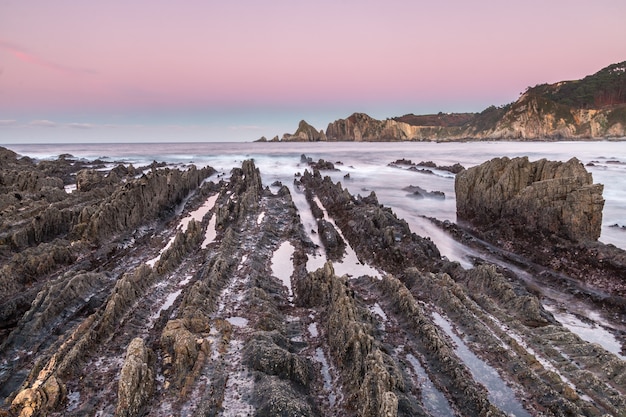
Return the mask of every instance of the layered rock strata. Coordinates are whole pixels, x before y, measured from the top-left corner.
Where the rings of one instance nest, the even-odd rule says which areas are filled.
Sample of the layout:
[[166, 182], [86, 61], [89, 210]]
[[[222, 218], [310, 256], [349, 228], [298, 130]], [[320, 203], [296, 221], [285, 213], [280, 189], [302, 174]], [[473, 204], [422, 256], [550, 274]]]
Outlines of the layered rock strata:
[[555, 235], [572, 241], [597, 240], [600, 235], [604, 201], [602, 197], [603, 185], [593, 183], [592, 176], [578, 160], [574, 158], [564, 163], [542, 160], [530, 162], [527, 157], [510, 159], [505, 157], [493, 159], [481, 165], [464, 170], [456, 176], [455, 187], [458, 218], [488, 228], [509, 228], [513, 234], [523, 232], [541, 235]]
[[[507, 256], [512, 259], [521, 254], [527, 259], [548, 269], [542, 273], [547, 280], [564, 281], [568, 276], [593, 287], [584, 291], [593, 299], [603, 299], [617, 309], [621, 302], [619, 297], [626, 297], [626, 252], [611, 245], [605, 245], [597, 241], [600, 234], [603, 207], [602, 184], [594, 184], [591, 175], [578, 160], [574, 159], [564, 162], [542, 160], [531, 162], [526, 158], [497, 158], [457, 174], [455, 185], [457, 200], [457, 217], [472, 228], [473, 233], [513, 254]], [[594, 289], [601, 291], [605, 295], [593, 295]]]
[[[92, 220], [81, 222], [81, 232], [65, 235], [74, 257], [32, 277], [39, 287], [22, 315], [6, 325], [6, 338], [0, 348], [0, 391], [4, 400], [1, 413], [22, 416], [134, 415], [395, 416], [613, 415], [624, 416], [626, 389], [626, 363], [619, 357], [572, 334], [545, 310], [535, 291], [516, 275], [487, 263], [468, 269], [442, 258], [434, 243], [412, 233], [406, 223], [377, 201], [376, 195], [355, 196], [316, 170], [297, 177], [293, 192], [304, 192], [309, 208], [295, 205], [289, 186], [264, 187], [260, 172], [251, 160], [232, 170], [229, 181], [199, 181], [164, 168], [163, 175], [171, 181], [192, 184], [180, 210], [144, 204], [145, 219], [136, 225], [133, 214], [124, 212], [141, 206], [149, 183], [137, 181], [144, 193], [125, 190], [130, 202], [116, 205], [109, 199], [126, 186], [100, 197], [119, 218], [91, 240], [84, 236]], [[300, 220], [305, 214], [324, 221], [319, 229], [328, 235], [322, 242], [328, 261], [320, 269], [308, 269], [316, 248]], [[335, 267], [349, 251], [381, 273], [377, 276], [337, 276]], [[159, 175], [155, 182], [166, 189], [151, 192], [168, 200], [178, 200], [178, 191]], [[207, 209], [201, 217], [182, 222], [202, 207]], [[490, 371], [478, 371], [474, 362], [480, 362]], [[484, 378], [496, 376], [496, 388]], [[343, 249], [332, 248], [341, 236]], [[45, 248], [45, 242], [24, 249]], [[119, 230], [123, 223], [136, 231]], [[95, 193], [98, 187], [80, 193]], [[2, 268], [10, 262], [2, 257]]]
[[284, 134], [283, 141], [402, 141], [510, 140], [523, 141], [611, 139], [623, 139], [626, 135], [626, 61], [611, 65], [581, 80], [559, 82], [554, 84], [544, 84], [529, 88], [514, 102], [503, 106], [491, 106], [479, 113], [444, 113], [425, 115], [408, 114], [383, 120], [377, 120], [363, 113], [356, 113], [328, 124], [326, 131], [318, 131], [302, 120], [295, 134]]

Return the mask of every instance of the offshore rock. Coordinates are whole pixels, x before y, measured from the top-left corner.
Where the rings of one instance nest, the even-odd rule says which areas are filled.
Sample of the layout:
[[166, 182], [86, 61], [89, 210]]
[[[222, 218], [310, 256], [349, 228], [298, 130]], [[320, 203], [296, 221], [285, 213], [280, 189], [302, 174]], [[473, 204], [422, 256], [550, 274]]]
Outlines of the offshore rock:
[[[624, 305], [626, 301], [626, 251], [597, 241], [600, 234], [603, 204], [602, 185], [593, 183], [591, 175], [575, 157], [567, 162], [554, 162], [543, 159], [532, 163], [526, 158], [496, 158], [481, 165], [461, 172], [456, 176], [457, 218], [470, 223], [459, 226], [466, 232], [456, 233], [458, 238], [468, 231], [481, 239], [461, 239], [472, 246], [494, 252], [537, 273], [542, 282], [554, 287], [564, 287], [576, 297], [593, 303], [599, 308], [624, 319]], [[517, 306], [523, 310], [532, 304]], [[455, 230], [458, 226], [450, 226], [448, 230]]]
[[340, 119], [328, 124], [326, 135], [329, 141], [398, 141], [414, 139], [418, 137], [420, 128], [406, 123], [388, 119], [383, 121], [377, 120], [363, 113], [355, 113], [345, 119]]
[[115, 414], [118, 417], [132, 417], [142, 415], [142, 411], [147, 401], [151, 399], [155, 384], [155, 376], [154, 365], [155, 359], [154, 352], [145, 346], [143, 339], [139, 338], [135, 338], [131, 342], [128, 347], [124, 364], [121, 371], [118, 392], [118, 402]]
[[402, 189], [410, 193], [409, 196], [419, 199], [428, 198], [440, 200], [445, 200], [445, 193], [438, 191], [428, 191], [418, 186], [411, 185]]
[[323, 130], [317, 130], [312, 126], [302, 119], [299, 124], [298, 128], [294, 134], [285, 133], [281, 140], [286, 141], [311, 142], [327, 141], [327, 137]]
[[455, 186], [458, 218], [476, 225], [503, 230], [508, 229], [522, 233], [537, 233], [545, 235], [555, 235], [571, 241], [597, 240], [601, 230], [602, 210], [604, 203], [602, 196], [603, 186], [599, 184], [593, 184], [592, 176], [575, 157], [565, 163], [543, 160], [530, 163], [527, 157], [510, 159], [505, 157], [493, 159], [480, 165], [463, 171], [456, 176]]

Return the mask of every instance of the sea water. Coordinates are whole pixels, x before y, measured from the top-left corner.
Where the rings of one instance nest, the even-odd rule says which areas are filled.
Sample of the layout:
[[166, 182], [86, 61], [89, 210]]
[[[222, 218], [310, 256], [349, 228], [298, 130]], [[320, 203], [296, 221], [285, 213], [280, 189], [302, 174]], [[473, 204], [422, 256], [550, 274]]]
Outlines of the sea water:
[[[593, 175], [594, 182], [604, 184], [604, 195], [605, 202], [600, 240], [626, 250], [626, 142], [536, 142], [396, 143], [196, 143], [114, 144], [26, 144], [4, 145], [20, 154], [39, 159], [53, 159], [63, 153], [90, 160], [100, 159], [108, 163], [131, 163], [137, 168], [144, 168], [153, 161], [163, 161], [174, 166], [185, 167], [192, 163], [199, 167], [210, 166], [219, 171], [212, 179], [217, 181], [220, 173], [227, 179], [232, 168], [240, 167], [244, 160], [253, 158], [261, 173], [263, 184], [271, 187], [275, 180], [289, 186], [295, 199], [303, 199], [302, 193], [297, 193], [293, 184], [295, 174], [310, 168], [300, 160], [302, 154], [315, 160], [324, 159], [335, 164], [337, 171], [324, 171], [322, 175], [329, 175], [335, 182], [340, 181], [352, 194], [365, 196], [375, 192], [380, 202], [393, 210], [397, 216], [405, 220], [414, 233], [432, 239], [443, 255], [467, 268], [471, 267], [472, 249], [457, 242], [423, 216], [456, 222], [456, 202], [454, 192], [454, 175], [447, 171], [435, 169], [430, 174], [389, 166], [398, 159], [409, 159], [413, 162], [431, 161], [440, 166], [449, 166], [458, 163], [468, 168], [493, 158], [527, 156], [531, 162], [542, 159], [565, 161], [575, 157], [581, 161]], [[551, 289], [546, 289], [544, 296], [566, 307], [566, 313], [578, 314], [591, 318], [599, 313], [591, 306], [569, 302], [570, 296]], [[605, 328], [611, 328], [600, 320], [592, 320], [598, 325], [580, 335], [604, 346], [609, 351], [615, 350], [614, 337], [607, 337]], [[409, 186], [418, 186], [428, 191], [442, 191], [446, 199], [417, 199], [404, 189]], [[578, 327], [570, 327], [578, 333]]]
[[[497, 142], [438, 143], [428, 142], [387, 142], [383, 143], [327, 142], [303, 143], [222, 143], [210, 142], [204, 143], [64, 144], [16, 144], [4, 146], [22, 155], [40, 159], [52, 159], [61, 154], [70, 154], [79, 158], [128, 163], [141, 167], [155, 161], [184, 165], [192, 163], [200, 167], [209, 165], [227, 176], [233, 167], [240, 167], [243, 160], [254, 159], [261, 172], [264, 185], [270, 185], [278, 180], [286, 184], [293, 183], [294, 175], [310, 168], [299, 159], [302, 153], [314, 160], [323, 159], [334, 163], [338, 171], [324, 171], [335, 181], [339, 181], [353, 194], [368, 195], [373, 190], [381, 203], [392, 208], [397, 215], [405, 219], [416, 234], [431, 237], [436, 244], [450, 246], [441, 248], [442, 252], [450, 251], [450, 257], [462, 260], [464, 249], [448, 242], [437, 228], [432, 227], [422, 216], [445, 220], [456, 221], [456, 204], [454, 192], [454, 175], [446, 171], [432, 169], [432, 175], [389, 166], [393, 162], [399, 159], [408, 159], [415, 163], [431, 161], [440, 166], [448, 166], [457, 163], [469, 168], [495, 157], [512, 157], [526, 156], [532, 161], [542, 159], [566, 161], [574, 157], [579, 159], [593, 175], [594, 182], [604, 184], [603, 194], [605, 201], [600, 241], [626, 249], [626, 142]], [[412, 185], [430, 191], [442, 191], [446, 199], [416, 199], [405, 188]], [[349, 179], [343, 177], [349, 173]]]

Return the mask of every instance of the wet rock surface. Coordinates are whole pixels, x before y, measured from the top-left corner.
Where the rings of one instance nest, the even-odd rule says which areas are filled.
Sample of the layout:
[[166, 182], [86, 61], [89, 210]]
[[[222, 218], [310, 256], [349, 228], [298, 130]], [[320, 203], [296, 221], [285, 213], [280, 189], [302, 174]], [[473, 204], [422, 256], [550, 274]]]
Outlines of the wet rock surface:
[[[482, 259], [470, 270], [442, 257], [432, 240], [412, 234], [406, 222], [378, 202], [377, 195], [355, 196], [315, 169], [296, 177], [292, 188], [278, 184], [264, 188], [259, 168], [250, 159], [232, 170], [228, 179], [215, 177], [211, 168], [174, 169], [156, 164], [143, 170], [119, 165], [93, 173], [93, 163], [68, 164], [68, 156], [43, 166], [5, 151], [1, 154], [3, 170], [30, 172], [22, 182], [2, 182], [6, 197], [2, 205], [0, 392], [3, 400], [0, 415], [33, 416], [116, 415], [120, 416], [221, 415], [291, 416], [501, 416], [626, 415], [626, 362], [619, 356], [570, 332], [544, 306], [539, 292], [523, 276]], [[343, 277], [337, 272], [352, 255], [357, 263]], [[470, 233], [452, 224], [440, 225], [460, 238]], [[314, 234], [302, 226], [305, 214], [318, 223]], [[82, 184], [72, 193], [65, 192], [66, 177]], [[302, 193], [306, 207], [297, 205], [293, 193]], [[567, 286], [555, 278], [553, 288], [568, 291]], [[619, 300], [619, 294], [606, 290], [607, 298]], [[320, 251], [325, 262], [312, 264]], [[316, 249], [313, 236], [325, 247]], [[367, 265], [371, 274], [358, 273]]]
[[509, 229], [512, 234], [530, 233], [540, 235], [552, 235], [573, 241], [588, 240], [597, 240], [600, 235], [603, 201], [602, 195], [603, 185], [593, 183], [592, 176], [575, 157], [565, 163], [544, 160], [530, 162], [527, 157], [510, 159], [505, 157], [493, 159], [480, 165], [461, 172], [456, 178], [455, 185], [458, 218], [489, 229]]
[[[542, 160], [530, 163], [527, 158], [499, 158], [462, 172], [457, 176], [456, 183], [458, 217], [465, 231], [452, 224], [443, 225], [459, 239], [474, 247], [485, 247], [489, 244], [497, 245], [492, 251], [539, 276], [539, 280], [547, 282], [556, 287], [567, 288], [578, 298], [585, 298], [604, 309], [608, 309], [625, 321], [626, 290], [626, 251], [597, 241], [600, 234], [603, 201], [601, 184], [593, 184], [592, 177], [578, 160], [573, 159], [564, 163]], [[467, 232], [478, 238], [470, 237]]]

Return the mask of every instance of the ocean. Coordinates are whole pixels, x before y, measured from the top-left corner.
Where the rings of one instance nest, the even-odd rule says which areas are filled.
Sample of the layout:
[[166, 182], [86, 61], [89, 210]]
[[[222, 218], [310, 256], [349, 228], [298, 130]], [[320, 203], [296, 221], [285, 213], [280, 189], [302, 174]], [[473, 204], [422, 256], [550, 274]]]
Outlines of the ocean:
[[[233, 167], [239, 167], [244, 159], [253, 159], [260, 169], [264, 184], [269, 186], [278, 180], [290, 187], [295, 200], [298, 196], [293, 187], [293, 175], [308, 168], [300, 161], [303, 154], [315, 160], [322, 159], [334, 163], [338, 171], [324, 171], [336, 181], [340, 181], [353, 194], [367, 195], [373, 190], [381, 203], [392, 208], [398, 217], [404, 218], [414, 232], [422, 236], [430, 236], [448, 258], [464, 261], [464, 249], [447, 238], [423, 216], [456, 222], [456, 205], [454, 191], [454, 175], [447, 171], [431, 169], [432, 175], [389, 166], [392, 162], [404, 158], [413, 162], [432, 161], [438, 166], [448, 166], [458, 163], [467, 168], [496, 157], [512, 157], [526, 156], [532, 161], [544, 158], [551, 160], [566, 161], [574, 157], [579, 159], [593, 175], [594, 182], [604, 184], [605, 203], [600, 241], [626, 249], [626, 142], [497, 142], [438, 143], [405, 142], [397, 143], [358, 143], [350, 142], [328, 143], [240, 143], [177, 143], [89, 144], [16, 144], [4, 146], [22, 155], [40, 159], [56, 158], [59, 154], [70, 154], [76, 157], [114, 162], [131, 163], [138, 167], [157, 161], [182, 166], [193, 163], [199, 167], [209, 165], [227, 176]], [[442, 191], [446, 199], [416, 199], [407, 189], [411, 185], [430, 191]]]
[[[343, 143], [206, 143], [100, 144], [18, 144], [5, 146], [19, 154], [42, 160], [53, 159], [64, 153], [89, 160], [101, 159], [110, 168], [119, 163], [130, 164], [141, 170], [154, 161], [165, 162], [170, 166], [185, 169], [191, 164], [214, 167], [217, 171], [209, 180], [228, 180], [232, 168], [241, 166], [244, 160], [253, 159], [261, 174], [263, 184], [276, 192], [279, 182], [288, 187], [304, 228], [312, 242], [321, 247], [317, 225], [303, 193], [294, 183], [294, 176], [309, 168], [302, 155], [316, 161], [323, 159], [333, 163], [337, 169], [322, 172], [339, 182], [353, 194], [368, 195], [375, 191], [380, 203], [391, 208], [399, 218], [404, 219], [414, 233], [431, 239], [445, 257], [470, 270], [476, 257], [508, 268], [528, 284], [543, 306], [563, 327], [588, 342], [598, 344], [622, 360], [626, 358], [622, 350], [625, 327], [620, 318], [610, 317], [593, 303], [564, 288], [557, 288], [519, 266], [486, 251], [479, 252], [454, 240], [426, 218], [456, 221], [455, 175], [445, 169], [413, 170], [402, 164], [391, 165], [398, 160], [410, 160], [415, 164], [431, 162], [439, 167], [460, 164], [468, 168], [493, 158], [527, 156], [532, 162], [542, 158], [561, 161], [578, 158], [593, 176], [594, 182], [604, 184], [605, 207], [600, 240], [626, 250], [626, 142], [551, 142], [395, 143]], [[509, 415], [530, 415], [496, 370], [475, 354], [449, 316], [438, 313], [440, 306], [432, 312], [433, 322], [454, 342], [454, 352], [489, 393], [489, 400]], [[220, 303], [214, 317], [223, 318], [232, 325], [234, 337], [227, 358], [239, 369], [242, 360], [234, 353], [244, 345], [243, 335], [252, 328], [244, 299], [244, 281], [249, 278], [248, 252], [239, 258], [238, 280], [232, 280], [219, 296]], [[180, 298], [190, 290], [196, 267], [191, 263], [152, 286], [145, 299], [158, 308], [149, 311], [135, 310], [140, 321], [143, 313], [149, 318], [146, 329], [151, 329], [162, 314], [173, 314], [171, 309]], [[308, 333], [297, 334], [298, 340], [310, 340], [317, 344], [319, 315], [307, 307], [302, 318], [294, 312], [292, 282], [294, 245], [285, 240], [273, 253], [271, 261], [272, 276], [278, 278], [287, 289], [290, 326], [302, 320]], [[489, 322], [525, 349], [547, 369], [557, 373], [576, 392], [577, 386], [560, 373], [563, 363], [574, 364], [572, 374], [581, 371], [580, 363], [554, 348], [558, 362], [552, 362], [543, 349], [543, 338], [538, 346], [517, 327], [490, 315]], [[435, 410], [434, 415], [455, 415], [446, 400], [429, 378], [409, 344], [398, 345], [393, 355], [405, 358], [424, 388], [425, 408]], [[223, 405], [227, 411], [248, 410], [250, 406], [241, 393], [252, 390], [252, 378], [249, 372], [237, 371], [230, 374]], [[361, 262], [352, 247], [347, 244], [345, 256], [332, 264], [336, 275], [357, 277], [365, 275], [382, 280], [381, 271]], [[338, 401], [333, 383], [335, 372], [322, 347], [313, 344], [315, 361], [319, 363], [330, 408]], [[121, 366], [118, 349], [110, 352], [101, 351], [90, 372], [100, 375], [117, 375]], [[183, 231], [191, 218], [202, 218], [219, 198], [216, 194], [179, 222]], [[384, 308], [390, 302], [381, 295], [369, 308], [380, 320], [382, 330], [390, 323]], [[82, 381], [68, 393], [67, 411], [75, 411], [81, 402]], [[315, 271], [327, 261], [323, 249], [307, 258], [306, 271]], [[206, 250], [216, 237], [214, 214], [207, 226], [206, 238], [200, 247]], [[145, 253], [146, 265], [153, 267], [174, 240], [173, 236], [152, 259]], [[412, 191], [414, 186], [419, 188], [446, 198], [416, 198]], [[157, 413], [172, 414], [166, 399]], [[555, 340], [547, 342], [563, 347], [564, 336], [556, 332], [560, 345]], [[193, 397], [184, 407], [196, 406], [201, 396]], [[101, 397], [97, 407], [110, 406], [107, 398]], [[263, 223], [264, 211], [257, 217], [257, 225]], [[326, 220], [333, 223], [327, 212], [323, 210]]]

